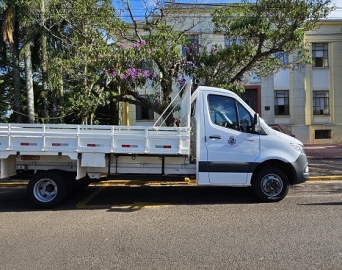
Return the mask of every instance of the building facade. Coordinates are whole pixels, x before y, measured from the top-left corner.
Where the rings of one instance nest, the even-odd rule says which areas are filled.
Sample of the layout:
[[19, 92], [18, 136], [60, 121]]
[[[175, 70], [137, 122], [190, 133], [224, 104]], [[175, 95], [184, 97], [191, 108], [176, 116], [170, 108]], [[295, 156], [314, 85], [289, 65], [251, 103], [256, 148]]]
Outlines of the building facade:
[[[321, 22], [318, 28], [313, 31], [306, 32], [305, 39], [310, 45], [313, 62], [300, 69], [292, 70], [281, 70], [273, 76], [265, 78], [259, 78], [250, 74], [244, 78], [245, 92], [242, 97], [268, 124], [284, 126], [291, 131], [294, 136], [305, 143], [342, 143], [342, 19], [328, 19]], [[213, 7], [207, 5], [192, 7], [188, 5], [173, 5], [169, 7], [167, 14], [167, 23], [171, 23], [181, 30], [189, 29], [189, 39], [197, 39], [200, 44], [220, 44], [224, 46], [226, 42], [223, 35], [213, 33], [213, 26], [211, 22], [210, 11]], [[147, 109], [130, 105], [130, 124], [135, 125], [150, 124], [158, 117]]]

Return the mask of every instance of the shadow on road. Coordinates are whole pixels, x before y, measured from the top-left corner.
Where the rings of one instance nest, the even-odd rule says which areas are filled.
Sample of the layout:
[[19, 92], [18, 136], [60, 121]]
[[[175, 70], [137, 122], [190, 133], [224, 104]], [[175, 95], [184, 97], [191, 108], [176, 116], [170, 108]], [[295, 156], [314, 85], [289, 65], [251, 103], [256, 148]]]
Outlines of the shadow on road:
[[342, 202], [328, 202], [326, 203], [313, 203], [303, 204], [299, 204], [297, 205], [306, 206], [337, 206], [342, 205]]
[[[130, 212], [139, 210], [143, 208], [163, 207], [173, 205], [200, 205], [261, 203], [255, 196], [250, 188], [214, 187], [184, 186], [109, 186], [105, 187], [93, 186], [89, 186], [81, 191], [72, 193], [70, 197], [66, 201], [56, 208], [47, 211], [87, 209], [107, 209], [111, 212]], [[28, 203], [26, 196], [26, 190], [23, 186], [19, 188], [0, 188], [0, 212], [40, 211], [33, 208]]]

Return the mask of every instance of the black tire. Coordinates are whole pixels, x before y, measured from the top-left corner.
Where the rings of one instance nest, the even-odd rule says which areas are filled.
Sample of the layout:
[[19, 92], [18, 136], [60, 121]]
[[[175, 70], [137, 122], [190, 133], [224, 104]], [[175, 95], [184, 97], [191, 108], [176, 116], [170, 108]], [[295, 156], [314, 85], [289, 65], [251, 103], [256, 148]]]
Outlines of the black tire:
[[253, 179], [252, 183], [252, 187], [255, 194], [261, 201], [268, 202], [276, 202], [280, 201], [285, 198], [288, 192], [289, 188], [289, 181], [287, 175], [280, 169], [276, 167], [266, 167], [258, 171]]
[[74, 191], [79, 191], [88, 186], [91, 182], [89, 178], [87, 177], [86, 177], [82, 179], [76, 180], [76, 173], [74, 172], [69, 172], [65, 171], [65, 176], [68, 180], [68, 182], [70, 185], [70, 193]]
[[27, 185], [27, 195], [30, 202], [33, 206], [37, 208], [48, 209], [55, 207], [65, 200], [71, 189], [70, 181], [65, 178], [65, 172], [60, 170], [49, 170], [40, 172], [34, 175]]

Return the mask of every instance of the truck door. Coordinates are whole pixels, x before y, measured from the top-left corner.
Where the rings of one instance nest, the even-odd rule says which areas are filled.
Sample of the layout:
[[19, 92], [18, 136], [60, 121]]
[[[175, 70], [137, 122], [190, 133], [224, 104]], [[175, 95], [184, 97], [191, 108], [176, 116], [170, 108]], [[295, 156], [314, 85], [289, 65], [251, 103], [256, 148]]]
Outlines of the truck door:
[[254, 162], [259, 155], [260, 151], [260, 135], [254, 133], [252, 129], [253, 117], [249, 111], [237, 100], [232, 97], [212, 94], [207, 94], [207, 104], [203, 107], [208, 115], [205, 119], [205, 144], [208, 158], [207, 167], [209, 175], [209, 181], [213, 184], [242, 185], [246, 184], [251, 172], [251, 168]]

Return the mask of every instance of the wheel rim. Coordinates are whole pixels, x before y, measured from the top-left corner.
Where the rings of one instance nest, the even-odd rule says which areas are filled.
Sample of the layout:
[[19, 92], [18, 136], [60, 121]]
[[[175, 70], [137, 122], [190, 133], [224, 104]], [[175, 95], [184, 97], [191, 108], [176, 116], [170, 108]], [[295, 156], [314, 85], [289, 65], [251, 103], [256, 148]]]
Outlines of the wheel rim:
[[57, 193], [57, 187], [56, 183], [52, 180], [47, 178], [46, 178], [39, 180], [35, 185], [33, 191], [35, 198], [41, 202], [49, 202], [53, 200], [56, 197]]
[[282, 192], [283, 188], [283, 182], [281, 178], [278, 175], [274, 174], [268, 174], [262, 179], [261, 184], [261, 189], [262, 191], [265, 195], [274, 197], [277, 196]]

